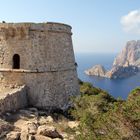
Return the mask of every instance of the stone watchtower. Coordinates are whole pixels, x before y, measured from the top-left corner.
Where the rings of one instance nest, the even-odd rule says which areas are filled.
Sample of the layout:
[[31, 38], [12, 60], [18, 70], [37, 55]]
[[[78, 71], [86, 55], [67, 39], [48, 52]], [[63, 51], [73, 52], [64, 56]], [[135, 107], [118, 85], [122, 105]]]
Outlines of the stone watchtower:
[[53, 23], [49, 22], [47, 23], [0, 23], [0, 92], [0, 96], [6, 91], [10, 91], [12, 88], [20, 86], [25, 85], [26, 87], [27, 96], [29, 105], [37, 107], [42, 109], [55, 108], [66, 109], [69, 105], [69, 97], [78, 94], [79, 92], [77, 76], [73, 49], [71, 35], [72, 35], [71, 31], [71, 27], [68, 25], [57, 23]]

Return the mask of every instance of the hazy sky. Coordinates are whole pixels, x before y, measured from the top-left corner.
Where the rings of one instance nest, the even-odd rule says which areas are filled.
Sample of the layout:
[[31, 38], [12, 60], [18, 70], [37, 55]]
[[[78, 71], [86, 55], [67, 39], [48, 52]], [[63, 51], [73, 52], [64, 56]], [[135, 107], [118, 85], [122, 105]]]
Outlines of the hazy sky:
[[8, 22], [47, 22], [45, 21], [61, 22], [69, 24], [74, 28], [72, 30], [73, 34], [73, 43], [75, 52], [117, 52], [121, 50], [124, 46], [128, 40], [135, 40], [140, 39], [140, 0], [0, 0], [0, 20]]

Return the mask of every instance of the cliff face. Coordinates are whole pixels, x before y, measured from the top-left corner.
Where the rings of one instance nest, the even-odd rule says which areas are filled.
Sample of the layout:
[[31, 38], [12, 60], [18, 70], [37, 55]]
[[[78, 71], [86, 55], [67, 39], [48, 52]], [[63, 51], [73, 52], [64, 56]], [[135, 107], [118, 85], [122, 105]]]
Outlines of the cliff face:
[[84, 72], [88, 75], [93, 75], [98, 76], [105, 77], [106, 72], [105, 68], [101, 65], [96, 65], [94, 66], [90, 69]]
[[140, 40], [136, 41], [130, 41], [127, 43], [125, 48], [123, 48], [123, 50], [118, 55], [115, 59], [113, 65], [114, 66], [127, 66], [131, 65], [132, 66], [136, 66], [140, 67]]
[[139, 72], [139, 68], [136, 66], [114, 66], [112, 69], [105, 74], [105, 77], [113, 79], [120, 78], [124, 78], [129, 77], [138, 73]]
[[97, 76], [110, 78], [114, 79], [119, 78], [123, 78], [128, 77], [134, 75], [139, 72], [140, 72], [140, 40], [136, 41], [131, 41], [127, 42], [126, 46], [123, 49], [118, 55], [115, 59], [112, 66], [112, 69], [108, 71], [106, 71], [104, 67], [100, 65], [97, 65], [88, 70], [87, 70], [84, 72], [88, 75], [92, 75]]

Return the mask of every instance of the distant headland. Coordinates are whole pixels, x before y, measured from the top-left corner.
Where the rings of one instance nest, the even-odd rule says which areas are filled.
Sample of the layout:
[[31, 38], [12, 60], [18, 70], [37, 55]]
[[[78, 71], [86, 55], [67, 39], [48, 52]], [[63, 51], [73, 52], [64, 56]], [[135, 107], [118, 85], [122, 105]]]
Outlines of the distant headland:
[[115, 59], [112, 66], [111, 70], [109, 70], [109, 71], [104, 68], [104, 66], [100, 65], [96, 65], [89, 69], [84, 72], [88, 75], [92, 75], [101, 77], [112, 78], [110, 79], [123, 78], [128, 77], [137, 74], [139, 71], [140, 73], [140, 40], [136, 41], [132, 40], [133, 41], [128, 41], [126, 45], [123, 49], [118, 55]]

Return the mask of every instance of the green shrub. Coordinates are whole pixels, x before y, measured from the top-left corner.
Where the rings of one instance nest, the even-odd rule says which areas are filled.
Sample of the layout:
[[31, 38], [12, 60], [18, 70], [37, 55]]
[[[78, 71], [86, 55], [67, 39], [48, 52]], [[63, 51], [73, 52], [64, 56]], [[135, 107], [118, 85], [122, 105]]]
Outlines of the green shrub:
[[132, 94], [140, 93], [140, 87], [138, 87], [134, 89], [131, 91], [131, 95]]
[[[120, 99], [116, 100], [106, 92], [98, 88], [93, 87], [91, 84], [87, 83], [81, 82], [80, 88], [81, 94], [82, 95], [73, 99], [74, 107], [71, 111], [72, 116], [79, 121], [80, 121], [79, 129], [80, 135], [76, 136], [76, 138], [74, 139], [81, 140], [114, 140], [129, 139], [128, 134], [126, 132], [130, 124], [130, 128], [138, 138], [139, 134], [140, 120], [140, 89], [138, 88], [132, 91], [129, 96], [128, 100], [124, 101]], [[135, 131], [131, 128], [136, 127]]]

